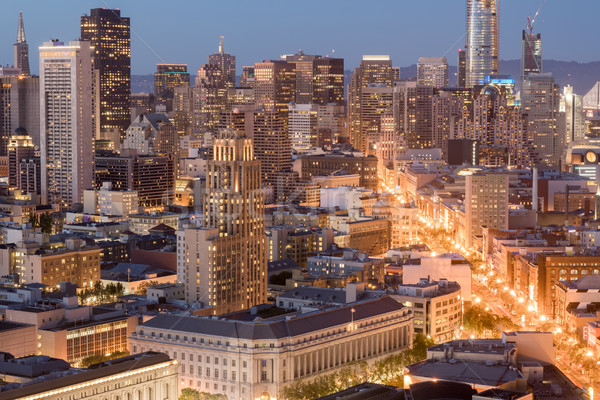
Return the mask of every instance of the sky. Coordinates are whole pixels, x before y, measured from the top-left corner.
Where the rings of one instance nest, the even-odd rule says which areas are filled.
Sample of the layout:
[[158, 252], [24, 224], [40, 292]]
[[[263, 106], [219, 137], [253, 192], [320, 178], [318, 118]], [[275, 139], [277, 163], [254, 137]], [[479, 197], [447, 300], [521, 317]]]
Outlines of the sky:
[[[465, 0], [235, 0], [0, 0], [0, 65], [13, 64], [13, 44], [16, 39], [19, 10], [23, 12], [27, 41], [30, 47], [30, 63], [33, 74], [38, 72], [38, 46], [52, 38], [68, 41], [79, 38], [79, 17], [93, 8], [120, 8], [122, 16], [131, 17], [132, 74], [149, 74], [154, 72], [156, 63], [187, 63], [189, 71], [193, 72], [207, 60], [208, 55], [216, 51], [220, 34], [225, 36], [225, 50], [237, 58], [238, 75], [242, 66], [302, 50], [308, 54], [334, 55], [345, 59], [345, 68], [350, 69], [358, 65], [363, 54], [389, 54], [395, 66], [414, 65], [420, 56], [447, 56], [450, 65], [456, 65], [456, 50], [465, 43]], [[600, 60], [600, 42], [596, 26], [600, 8], [600, 0], [546, 0], [534, 25], [534, 31], [542, 34], [544, 59], [585, 62]], [[533, 15], [543, 0], [500, 0], [500, 59], [520, 59], [521, 33], [528, 15]]]

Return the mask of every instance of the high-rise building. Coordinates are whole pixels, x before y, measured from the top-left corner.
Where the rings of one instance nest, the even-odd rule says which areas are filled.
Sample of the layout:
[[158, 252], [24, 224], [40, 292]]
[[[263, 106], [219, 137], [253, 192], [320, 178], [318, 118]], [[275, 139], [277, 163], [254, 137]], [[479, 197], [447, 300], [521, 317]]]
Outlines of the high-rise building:
[[174, 120], [174, 125], [177, 132], [180, 137], [185, 136], [191, 136], [193, 123], [193, 104], [194, 106], [193, 88], [189, 86], [180, 86], [174, 88], [173, 111], [175, 113]]
[[387, 111], [392, 109], [393, 93], [393, 88], [384, 84], [371, 84], [361, 89], [360, 109], [361, 131], [362, 143], [366, 146], [361, 150], [368, 155], [374, 155], [376, 151], [376, 146], [380, 139], [381, 117]]
[[21, 160], [35, 157], [35, 150], [32, 139], [24, 128], [17, 128], [11, 137], [8, 146], [8, 160], [9, 182], [9, 186], [21, 189], [21, 183], [20, 166]]
[[198, 69], [193, 90], [193, 127], [192, 132], [195, 137], [200, 137], [203, 133], [210, 132], [214, 132], [220, 120], [220, 113], [225, 111], [227, 103], [227, 82], [220, 66], [208, 64], [204, 64]]
[[157, 104], [162, 104], [166, 106], [166, 111], [167, 113], [173, 110], [173, 101], [175, 88], [181, 86], [190, 86], [190, 75], [187, 71], [187, 64], [157, 64], [157, 70], [154, 75], [154, 96]]
[[420, 57], [417, 66], [417, 81], [418, 85], [440, 87], [444, 87], [448, 86], [448, 65], [446, 57]]
[[554, 80], [551, 73], [541, 73], [537, 74], [530, 74], [524, 79], [521, 91], [521, 103], [522, 111], [527, 117], [527, 130], [529, 139], [532, 143], [536, 163], [546, 166], [554, 167], [558, 166], [563, 150], [565, 137], [559, 134], [558, 123], [560, 96], [559, 87]]
[[255, 63], [254, 72], [254, 84], [256, 105], [263, 106], [266, 111], [275, 111], [287, 116], [289, 103], [296, 100], [296, 67], [294, 63], [278, 60], [266, 60], [266, 61]]
[[312, 147], [316, 146], [318, 137], [318, 106], [313, 104], [302, 104], [290, 103], [289, 108], [289, 127], [288, 131], [292, 149], [298, 152], [306, 151]]
[[508, 229], [508, 218], [509, 214], [508, 203], [509, 178], [508, 174], [502, 173], [484, 172], [466, 176], [465, 189], [465, 215], [466, 245], [469, 249], [474, 242], [474, 236], [478, 236], [482, 234], [482, 226], [493, 229]]
[[498, 14], [498, 0], [467, 0], [466, 53], [466, 86], [470, 87], [482, 84], [486, 75], [498, 74], [499, 70]]
[[267, 242], [264, 223], [264, 200], [261, 184], [260, 162], [254, 157], [252, 140], [231, 130], [222, 130], [213, 139], [213, 159], [208, 161], [206, 186], [203, 197], [204, 220], [202, 228], [188, 225], [178, 231], [178, 280], [185, 285], [185, 295], [187, 303], [198, 302], [213, 309], [215, 315], [246, 309], [265, 302], [267, 294]]
[[459, 96], [455, 96], [451, 91], [443, 91], [433, 96], [432, 103], [432, 147], [442, 149], [444, 154], [448, 154], [447, 149], [447, 144], [448, 140], [454, 138], [457, 133], [457, 126], [463, 115], [464, 100]]
[[127, 129], [125, 138], [122, 145], [122, 149], [135, 149], [139, 155], [165, 155], [169, 153], [178, 156], [179, 139], [174, 126], [165, 114], [157, 114], [140, 114]]
[[416, 99], [417, 85], [416, 81], [400, 81], [394, 82], [393, 89], [393, 110], [396, 127], [399, 135], [403, 138], [408, 147], [415, 147], [416, 111]]
[[39, 48], [40, 54], [40, 113], [42, 117], [40, 123], [40, 139], [42, 187], [42, 201], [66, 207], [83, 201], [83, 190], [91, 188], [94, 182], [94, 136], [92, 114], [92, 83], [93, 77], [91, 44], [86, 41], [73, 41], [67, 44], [57, 41], [46, 42]]
[[565, 145], [573, 141], [585, 139], [586, 133], [585, 114], [583, 108], [583, 97], [574, 93], [572, 86], [568, 85], [563, 88], [563, 93], [560, 98], [560, 103], [559, 112], [561, 113], [560, 118], [559, 129], [564, 133], [565, 141]]
[[99, 128], [100, 132], [117, 129], [122, 139], [131, 120], [130, 111], [131, 104], [130, 41], [130, 18], [120, 16], [120, 10], [114, 9], [97, 8], [90, 10], [90, 16], [85, 15], [81, 17], [81, 40], [89, 41], [93, 50], [93, 66], [99, 73]]
[[542, 59], [542, 45], [541, 34], [535, 34], [522, 30], [522, 45], [521, 68], [521, 83], [530, 73], [539, 73], [543, 72]]
[[368, 141], [363, 128], [361, 102], [363, 98], [362, 93], [363, 88], [372, 85], [378, 85], [388, 87], [392, 87], [393, 78], [392, 63], [388, 55], [364, 55], [359, 68], [355, 68], [350, 81], [348, 95], [348, 123], [349, 135], [352, 145], [363, 152], [367, 151]]
[[243, 87], [253, 87], [254, 85], [254, 66], [243, 66], [242, 69], [242, 74], [240, 78], [240, 86]]
[[246, 115], [246, 124], [247, 132], [251, 132], [253, 138], [254, 152], [255, 157], [261, 163], [262, 179], [263, 183], [271, 185], [275, 188], [277, 184], [277, 176], [283, 172], [291, 170], [292, 165], [291, 154], [291, 144], [287, 126], [288, 116], [275, 111], [268, 111], [262, 108], [258, 108]]
[[459, 49], [458, 51], [457, 70], [457, 86], [460, 87], [465, 87], [466, 85], [466, 51], [463, 49]]
[[20, 70], [22, 75], [30, 76], [29, 59], [29, 50], [25, 35], [22, 12], [19, 13], [18, 31], [16, 43], [14, 45], [14, 66]]
[[217, 66], [221, 69], [224, 79], [226, 87], [236, 87], [236, 57], [229, 54], [224, 51], [223, 37], [221, 35], [219, 45], [218, 52], [209, 55], [208, 61], [209, 65], [213, 65]]
[[296, 102], [299, 104], [316, 104], [323, 105], [332, 103], [337, 104], [344, 104], [344, 60], [340, 58], [327, 57], [323, 57], [319, 55], [306, 55], [301, 51], [294, 55], [289, 55], [284, 58], [289, 63], [295, 63], [296, 67]]
[[34, 145], [40, 146], [40, 110], [39, 77], [33, 76], [15, 76], [0, 76], [0, 156], [7, 156], [7, 147], [11, 136], [17, 128], [23, 128], [31, 135]]

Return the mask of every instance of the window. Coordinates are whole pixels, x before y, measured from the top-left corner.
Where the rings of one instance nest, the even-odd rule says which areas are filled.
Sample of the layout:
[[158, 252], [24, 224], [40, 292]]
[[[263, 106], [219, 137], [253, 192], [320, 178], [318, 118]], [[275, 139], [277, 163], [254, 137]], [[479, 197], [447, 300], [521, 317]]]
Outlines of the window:
[[245, 361], [244, 360], [242, 365], [244, 369], [245, 368], [247, 367], [247, 362]]
[[236, 379], [236, 372], [234, 371], [232, 371], [232, 380], [235, 381]]
[[206, 370], [206, 376], [209, 377], [210, 377], [210, 368], [207, 367]]
[[242, 380], [244, 383], [247, 382], [247, 374], [245, 371], [242, 376]]

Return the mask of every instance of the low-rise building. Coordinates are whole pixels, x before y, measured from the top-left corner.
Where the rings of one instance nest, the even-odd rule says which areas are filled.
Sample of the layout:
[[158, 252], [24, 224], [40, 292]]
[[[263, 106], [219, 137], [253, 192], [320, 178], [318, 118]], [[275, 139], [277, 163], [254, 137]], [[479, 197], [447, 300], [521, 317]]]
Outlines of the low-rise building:
[[0, 321], [0, 352], [9, 353], [16, 357], [22, 357], [37, 354], [36, 327], [33, 325], [7, 321]]
[[331, 250], [321, 251], [307, 259], [307, 269], [308, 273], [314, 276], [333, 275], [358, 275], [361, 281], [378, 286], [382, 285], [384, 280], [384, 260], [381, 258], [375, 258], [370, 256], [355, 249], [340, 249], [336, 247]]
[[136, 234], [141, 235], [147, 235], [150, 229], [162, 224], [169, 226], [176, 230], [178, 229], [179, 218], [179, 214], [165, 212], [161, 213], [155, 212], [150, 213], [140, 214], [132, 214], [129, 218], [129, 229]]
[[422, 278], [418, 283], [399, 285], [392, 297], [413, 311], [414, 317], [414, 334], [421, 333], [439, 342], [455, 339], [459, 336], [462, 319], [461, 288], [456, 282], [448, 282], [445, 278], [437, 282]]
[[267, 316], [273, 308], [238, 313], [217, 317], [199, 317], [162, 314], [140, 325], [130, 339], [130, 349], [133, 353], [151, 348], [168, 354], [179, 362], [181, 386], [244, 400], [277, 397], [284, 387], [300, 379], [309, 381], [325, 373], [336, 371], [351, 361], [362, 360], [372, 363], [385, 356], [409, 348], [412, 341], [412, 314], [401, 304], [389, 297], [374, 299], [307, 313], [291, 313], [263, 319], [257, 316]]
[[457, 253], [448, 253], [439, 255], [408, 260], [404, 263], [403, 267], [402, 284], [418, 284], [422, 278], [428, 278], [438, 281], [442, 279], [456, 282], [460, 285], [461, 291], [461, 295], [464, 301], [471, 302], [471, 265], [464, 257]]
[[134, 190], [112, 190], [112, 182], [103, 182], [99, 190], [84, 190], [84, 213], [126, 217], [132, 214], [138, 214], [139, 204], [138, 193]]
[[99, 398], [128, 400], [135, 399], [176, 399], [179, 394], [178, 385], [178, 365], [165, 354], [149, 351], [145, 353], [136, 354], [93, 365], [86, 369], [72, 368], [65, 361], [44, 355], [40, 355], [20, 358], [14, 358], [9, 354], [2, 354], [0, 360], [0, 374], [6, 383], [0, 387], [0, 397], [4, 400], [24, 400], [45, 399], [50, 400], [73, 399], [91, 400]]
[[558, 323], [571, 332], [577, 332], [580, 337], [583, 332], [583, 327], [588, 321], [577, 323], [577, 317], [578, 313], [571, 313], [571, 311], [578, 310], [588, 312], [587, 308], [589, 304], [600, 303], [600, 275], [586, 275], [575, 281], [562, 280], [555, 283], [556, 304], [556, 318]]

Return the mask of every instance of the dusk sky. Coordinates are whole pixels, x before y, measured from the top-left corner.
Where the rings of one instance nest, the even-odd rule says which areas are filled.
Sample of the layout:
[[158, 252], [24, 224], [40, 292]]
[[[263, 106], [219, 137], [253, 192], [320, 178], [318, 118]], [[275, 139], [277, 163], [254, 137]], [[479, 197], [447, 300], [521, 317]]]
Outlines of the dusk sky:
[[[3, 0], [0, 16], [0, 65], [13, 64], [12, 45], [16, 38], [19, 9], [23, 11], [27, 40], [29, 44], [32, 72], [38, 72], [38, 45], [51, 38], [69, 41], [79, 37], [79, 16], [96, 7], [120, 8], [123, 16], [131, 17], [132, 35], [132, 74], [152, 74], [160, 57], [166, 62], [187, 64], [193, 73], [201, 63], [206, 63], [208, 54], [216, 51], [219, 35], [225, 35], [225, 50], [237, 57], [238, 74], [242, 66], [302, 49], [305, 53], [327, 55], [335, 48], [335, 56], [344, 58], [347, 70], [359, 64], [362, 54], [390, 54], [395, 65], [404, 66], [416, 63], [419, 56], [437, 56], [446, 55], [451, 65], [456, 65], [456, 50], [465, 43], [465, 0], [374, 0], [362, 1], [348, 0], [256, 1], [110, 0]], [[585, 62], [600, 60], [600, 44], [597, 31], [597, 20], [600, 13], [600, 0], [548, 0], [535, 23], [534, 31], [542, 33], [544, 59]], [[542, 0], [502, 0], [500, 4], [500, 56], [503, 60], [520, 58], [522, 29], [528, 15], [533, 15]]]

